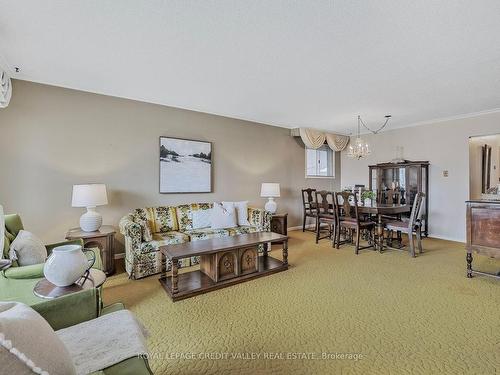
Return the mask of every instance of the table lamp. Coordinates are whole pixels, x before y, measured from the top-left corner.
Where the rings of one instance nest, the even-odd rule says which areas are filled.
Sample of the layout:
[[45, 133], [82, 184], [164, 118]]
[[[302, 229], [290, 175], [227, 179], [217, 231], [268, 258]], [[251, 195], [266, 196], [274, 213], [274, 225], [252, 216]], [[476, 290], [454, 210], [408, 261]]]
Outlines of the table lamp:
[[273, 214], [276, 213], [277, 209], [277, 205], [275, 201], [274, 200], [275, 197], [280, 197], [280, 184], [278, 183], [262, 183], [261, 188], [261, 197], [265, 197], [269, 198], [265, 205], [265, 210], [268, 211]]
[[83, 231], [88, 232], [98, 231], [102, 224], [102, 215], [96, 211], [96, 207], [99, 206], [108, 204], [106, 188], [105, 184], [84, 184], [82, 185], [73, 185], [72, 204], [73, 207], [86, 207], [88, 211], [80, 217], [80, 226]]

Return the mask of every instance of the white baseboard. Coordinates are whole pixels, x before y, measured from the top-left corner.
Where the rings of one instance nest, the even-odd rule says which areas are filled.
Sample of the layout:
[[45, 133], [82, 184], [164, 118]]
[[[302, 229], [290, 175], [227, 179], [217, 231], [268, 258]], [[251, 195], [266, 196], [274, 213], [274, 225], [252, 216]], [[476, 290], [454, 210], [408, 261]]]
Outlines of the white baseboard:
[[[300, 226], [298, 226], [288, 227], [287, 230], [290, 231], [302, 230], [303, 228], [301, 224]], [[306, 229], [313, 229], [315, 228], [315, 224], [307, 224], [306, 227]]]
[[455, 242], [458, 242], [464, 244], [466, 243], [463, 240], [454, 238], [450, 238], [450, 237], [433, 234], [429, 234], [428, 237], [431, 238], [443, 240]]

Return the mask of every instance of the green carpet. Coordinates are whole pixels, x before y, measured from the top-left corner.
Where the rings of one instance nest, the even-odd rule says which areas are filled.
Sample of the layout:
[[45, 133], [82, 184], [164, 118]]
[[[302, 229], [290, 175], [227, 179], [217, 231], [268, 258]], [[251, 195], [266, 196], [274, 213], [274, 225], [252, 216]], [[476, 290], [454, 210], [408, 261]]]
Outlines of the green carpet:
[[[332, 249], [326, 239], [315, 245], [312, 233], [291, 232], [289, 251], [290, 270], [284, 272], [174, 303], [168, 297], [155, 276], [135, 281], [128, 280], [124, 273], [110, 278], [105, 285], [104, 296], [106, 304], [121, 301], [138, 316], [150, 331], [149, 344], [151, 367], [156, 374], [444, 374], [494, 374], [500, 371], [500, 286], [497, 280], [483, 277], [465, 278], [465, 252], [463, 244], [433, 239], [424, 239], [424, 254], [412, 260], [405, 252], [389, 251], [382, 254], [366, 249], [356, 256], [351, 246], [345, 245], [338, 250]], [[277, 257], [281, 255], [277, 245], [271, 255]]]

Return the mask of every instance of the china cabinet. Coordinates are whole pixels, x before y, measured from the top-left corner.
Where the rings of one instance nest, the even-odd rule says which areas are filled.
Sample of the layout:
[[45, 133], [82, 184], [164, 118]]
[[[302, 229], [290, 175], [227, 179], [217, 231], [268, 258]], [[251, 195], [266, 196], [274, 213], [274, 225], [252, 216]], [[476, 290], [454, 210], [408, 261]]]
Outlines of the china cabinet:
[[388, 192], [397, 192], [398, 196], [398, 201], [403, 204], [412, 205], [418, 192], [425, 193], [424, 204], [422, 208], [422, 232], [426, 237], [428, 234], [428, 212], [429, 190], [429, 161], [407, 161], [396, 163], [381, 163], [369, 166], [369, 189], [377, 193], [378, 200], [382, 203], [386, 203]]

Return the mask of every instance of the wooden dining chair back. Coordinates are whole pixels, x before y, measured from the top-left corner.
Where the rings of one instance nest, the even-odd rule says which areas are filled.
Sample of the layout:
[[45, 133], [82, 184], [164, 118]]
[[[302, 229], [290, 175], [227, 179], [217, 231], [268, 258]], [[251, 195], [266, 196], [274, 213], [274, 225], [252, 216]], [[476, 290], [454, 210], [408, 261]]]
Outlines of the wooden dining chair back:
[[334, 204], [333, 192], [324, 190], [320, 190], [322, 191], [316, 191], [315, 193], [316, 197], [316, 201], [318, 209], [318, 215], [333, 215], [334, 213], [334, 208], [333, 204]]
[[384, 203], [391, 204], [400, 204], [401, 200], [401, 195], [399, 190], [391, 189], [390, 189], [386, 191], [386, 202]]
[[417, 245], [419, 249], [419, 253], [423, 252], [422, 246], [421, 231], [421, 220], [423, 204], [423, 200], [425, 199], [425, 193], [421, 192], [418, 192], [415, 197], [411, 212], [410, 217], [408, 221], [391, 221], [386, 223], [386, 228], [389, 232], [391, 240], [394, 231], [398, 233], [398, 236], [401, 233], [406, 233], [408, 236], [409, 248], [409, 252], [412, 257], [415, 257], [415, 248], [414, 244], [413, 233], [415, 232], [416, 237], [417, 241]]
[[358, 254], [360, 250], [371, 247], [373, 247], [373, 243], [368, 246], [360, 247], [360, 237], [362, 229], [372, 231], [375, 225], [375, 223], [371, 221], [361, 221], [359, 216], [358, 205], [356, 194], [349, 192], [340, 192], [335, 194], [335, 203], [337, 224], [335, 235], [335, 244], [338, 249], [340, 246], [340, 230], [342, 228], [352, 234], [353, 230], [356, 232], [355, 249], [355, 254]]
[[401, 204], [402, 194], [401, 196], [401, 191], [397, 189], [390, 189], [386, 190], [383, 190], [377, 191], [377, 194], [376, 199], [377, 203], [386, 204]]
[[335, 194], [335, 203], [337, 208], [337, 212], [340, 218], [346, 220], [355, 221], [359, 221], [359, 217], [358, 213], [357, 202], [356, 194], [349, 192], [339, 192]]
[[[401, 204], [401, 196], [402, 198], [401, 191], [398, 189], [389, 189], [383, 192], [384, 199], [379, 203], [388, 204]], [[383, 220], [384, 219], [393, 220], [401, 220], [401, 214], [398, 214], [394, 215], [382, 215]]]
[[[303, 205], [303, 233], [306, 229], [306, 222], [308, 216], [316, 220], [317, 213], [316, 212], [316, 189], [311, 188], [301, 189]], [[317, 228], [317, 221], [316, 226]]]
[[409, 221], [412, 228], [420, 227], [421, 223], [422, 209], [423, 205], [423, 201], [425, 197], [425, 193], [421, 192], [418, 192], [415, 197], [415, 199], [412, 208]]
[[[334, 199], [334, 193], [330, 191], [323, 190], [321, 191], [316, 191], [315, 193], [317, 208], [317, 215], [316, 238], [316, 244], [320, 240], [326, 238], [332, 239], [333, 244], [333, 234], [335, 231], [335, 226], [336, 222], [335, 218]], [[322, 229], [327, 230], [327, 235], [321, 237], [321, 233]], [[320, 224], [326, 224], [326, 228], [322, 228]]]

